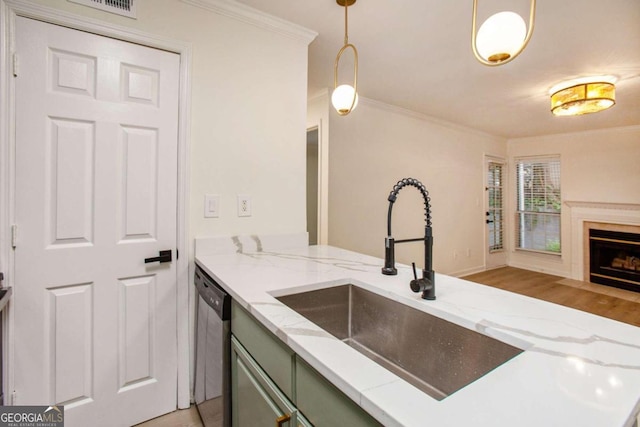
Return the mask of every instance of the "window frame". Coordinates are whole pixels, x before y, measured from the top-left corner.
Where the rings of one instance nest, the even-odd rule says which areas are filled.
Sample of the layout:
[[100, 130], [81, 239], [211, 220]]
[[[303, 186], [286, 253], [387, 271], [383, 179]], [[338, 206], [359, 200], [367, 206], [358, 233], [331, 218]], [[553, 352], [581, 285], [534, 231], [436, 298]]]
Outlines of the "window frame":
[[[514, 158], [515, 170], [515, 182], [514, 245], [516, 251], [536, 253], [561, 257], [562, 253], [562, 178], [561, 155], [554, 155], [518, 157]], [[526, 194], [523, 190], [523, 183], [521, 179], [521, 170], [523, 166], [534, 167], [547, 164], [557, 168], [557, 174], [548, 179], [556, 181], [551, 192], [547, 190], [547, 180], [545, 176], [545, 187], [541, 194], [540, 189], [531, 191], [529, 196], [536, 193], [543, 196], [544, 204], [543, 209], [529, 208], [523, 206], [526, 202]], [[557, 235], [552, 233], [552, 243], [557, 241], [558, 249], [554, 250], [532, 247], [523, 247], [523, 234], [522, 227], [527, 216], [537, 222], [542, 217], [545, 221], [550, 218], [556, 218], [557, 224]], [[547, 225], [543, 221], [545, 248], [549, 247], [550, 243], [546, 229]], [[553, 210], [549, 211], [549, 205], [558, 206]]]

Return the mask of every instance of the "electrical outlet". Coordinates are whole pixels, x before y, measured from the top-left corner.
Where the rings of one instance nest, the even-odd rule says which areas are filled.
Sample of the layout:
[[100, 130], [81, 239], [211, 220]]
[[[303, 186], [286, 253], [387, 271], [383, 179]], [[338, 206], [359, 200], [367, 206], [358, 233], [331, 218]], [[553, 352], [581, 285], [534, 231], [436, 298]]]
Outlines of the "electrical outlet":
[[453, 259], [456, 260], [458, 255], [456, 250], [454, 250], [453, 253]]
[[218, 218], [219, 216], [220, 204], [220, 200], [219, 195], [215, 194], [205, 194], [204, 207], [204, 218]]
[[252, 214], [251, 197], [248, 195], [243, 195], [239, 194], [237, 197], [238, 209], [238, 217], [250, 217]]

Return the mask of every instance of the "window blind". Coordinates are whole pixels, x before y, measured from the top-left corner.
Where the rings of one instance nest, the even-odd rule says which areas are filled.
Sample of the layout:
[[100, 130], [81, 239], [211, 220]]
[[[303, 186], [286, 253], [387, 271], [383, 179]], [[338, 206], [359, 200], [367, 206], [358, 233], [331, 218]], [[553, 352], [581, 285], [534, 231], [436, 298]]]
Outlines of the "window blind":
[[489, 252], [499, 251], [504, 249], [503, 228], [504, 221], [503, 210], [503, 176], [504, 164], [495, 162], [488, 162], [488, 172], [487, 176], [488, 180], [486, 189], [488, 193], [488, 208], [486, 214], [487, 218], [489, 243]]
[[560, 228], [561, 201], [560, 162], [559, 156], [540, 158], [526, 158], [516, 159], [517, 188], [516, 235], [516, 248], [521, 249], [557, 254], [561, 253]]

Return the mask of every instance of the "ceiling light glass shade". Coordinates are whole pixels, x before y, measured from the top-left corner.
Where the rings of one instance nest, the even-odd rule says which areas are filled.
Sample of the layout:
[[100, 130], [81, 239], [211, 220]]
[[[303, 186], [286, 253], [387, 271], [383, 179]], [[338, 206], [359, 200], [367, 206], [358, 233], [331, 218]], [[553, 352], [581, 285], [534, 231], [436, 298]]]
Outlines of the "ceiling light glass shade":
[[478, 32], [476, 39], [477, 50], [481, 57], [490, 62], [501, 62], [515, 55], [521, 48], [526, 37], [527, 29], [525, 22], [520, 15], [509, 11], [505, 11], [493, 15], [486, 20], [481, 26]]
[[347, 84], [339, 85], [333, 92], [331, 98], [333, 106], [340, 115], [345, 115], [355, 109], [358, 104], [358, 95], [352, 86]]
[[508, 11], [499, 12], [491, 16], [483, 23], [478, 31], [476, 25], [478, 4], [478, 0], [473, 0], [472, 31], [471, 43], [474, 55], [479, 62], [488, 66], [496, 66], [505, 64], [512, 61], [525, 49], [533, 34], [535, 19], [536, 0], [530, 0], [530, 9], [528, 27], [522, 17], [516, 13]]
[[551, 110], [554, 115], [561, 116], [569, 116], [586, 114], [601, 111], [609, 108], [615, 105], [615, 84], [607, 82], [594, 82], [592, 83], [585, 83], [571, 86], [557, 91], [551, 95]]

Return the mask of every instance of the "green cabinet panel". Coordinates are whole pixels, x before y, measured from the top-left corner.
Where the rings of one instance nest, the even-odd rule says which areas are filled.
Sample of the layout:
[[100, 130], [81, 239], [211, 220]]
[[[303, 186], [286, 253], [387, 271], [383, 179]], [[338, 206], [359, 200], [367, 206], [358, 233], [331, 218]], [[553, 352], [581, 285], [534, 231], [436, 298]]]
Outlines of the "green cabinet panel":
[[232, 305], [232, 311], [231, 326], [232, 332], [261, 367], [285, 394], [288, 398], [293, 400], [293, 381], [292, 372], [294, 371], [295, 353], [270, 332], [260, 324], [246, 311], [234, 301]]
[[297, 427], [314, 427], [299, 411], [297, 414]]
[[375, 419], [333, 385], [299, 357], [297, 357], [296, 368], [296, 386], [297, 408], [315, 427], [342, 426], [356, 427], [365, 426], [382, 426]]
[[283, 421], [280, 425], [290, 427], [304, 424], [297, 423], [297, 414], [294, 406], [279, 390], [239, 343], [232, 338], [232, 360], [231, 364], [232, 374], [232, 427], [272, 427], [277, 424], [277, 419], [281, 417], [290, 417], [288, 421]]
[[278, 417], [289, 415], [291, 419], [281, 425], [289, 427], [378, 426], [382, 425], [305, 362], [237, 303], [233, 302], [231, 323], [232, 335], [232, 427], [274, 426]]

